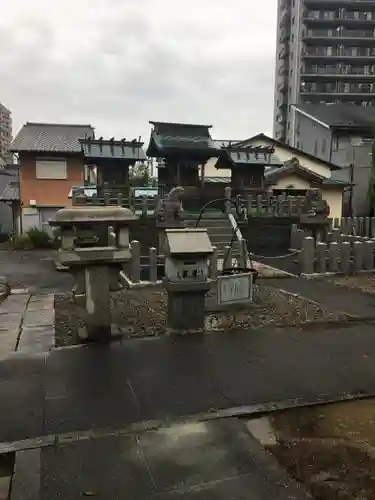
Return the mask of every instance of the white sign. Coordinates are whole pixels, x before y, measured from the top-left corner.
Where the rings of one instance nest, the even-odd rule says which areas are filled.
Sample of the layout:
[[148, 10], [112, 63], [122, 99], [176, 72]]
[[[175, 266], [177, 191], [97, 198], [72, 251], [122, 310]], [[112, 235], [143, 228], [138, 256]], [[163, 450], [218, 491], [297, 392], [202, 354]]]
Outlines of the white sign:
[[217, 281], [218, 285], [218, 305], [232, 304], [244, 302], [252, 302], [252, 297], [253, 279], [252, 273], [241, 274], [226, 276], [219, 276]]

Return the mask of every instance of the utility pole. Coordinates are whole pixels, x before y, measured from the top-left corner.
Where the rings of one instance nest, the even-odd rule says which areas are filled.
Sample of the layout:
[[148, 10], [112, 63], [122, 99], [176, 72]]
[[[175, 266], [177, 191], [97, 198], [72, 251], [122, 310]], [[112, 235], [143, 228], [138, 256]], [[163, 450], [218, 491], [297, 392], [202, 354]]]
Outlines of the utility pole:
[[349, 176], [350, 182], [349, 203], [349, 211], [350, 217], [353, 217], [353, 200], [354, 180], [354, 175], [355, 155], [355, 149], [353, 146], [352, 151], [352, 160], [350, 166], [349, 164], [350, 174], [350, 178]]

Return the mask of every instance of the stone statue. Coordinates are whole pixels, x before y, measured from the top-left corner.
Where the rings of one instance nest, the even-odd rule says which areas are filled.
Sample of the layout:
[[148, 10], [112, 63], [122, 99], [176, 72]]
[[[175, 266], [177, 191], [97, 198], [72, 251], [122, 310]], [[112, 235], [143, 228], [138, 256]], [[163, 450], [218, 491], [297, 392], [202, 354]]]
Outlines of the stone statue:
[[304, 210], [309, 216], [314, 217], [325, 218], [329, 217], [330, 212], [330, 208], [325, 199], [323, 201], [321, 191], [317, 189], [312, 189], [307, 192]]
[[163, 199], [159, 201], [157, 208], [155, 212], [158, 222], [162, 222], [168, 225], [170, 222], [172, 226], [177, 222], [181, 222], [183, 218], [182, 198], [184, 191], [183, 187], [178, 186], [171, 189], [171, 190]]

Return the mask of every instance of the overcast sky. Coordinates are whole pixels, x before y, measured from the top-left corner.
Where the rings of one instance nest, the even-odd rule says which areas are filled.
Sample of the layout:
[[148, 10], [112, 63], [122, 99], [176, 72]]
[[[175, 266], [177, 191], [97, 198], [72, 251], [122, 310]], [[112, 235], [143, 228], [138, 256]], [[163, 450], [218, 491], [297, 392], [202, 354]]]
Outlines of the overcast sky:
[[261, 132], [272, 134], [274, 64], [275, 56], [276, 0], [107, 0], [4, 0], [0, 0], [0, 99], [13, 113], [14, 135], [25, 121], [89, 123], [95, 127], [97, 135], [132, 138], [140, 135], [148, 142], [150, 127], [148, 120], [213, 124], [212, 136], [219, 139], [242, 139]]

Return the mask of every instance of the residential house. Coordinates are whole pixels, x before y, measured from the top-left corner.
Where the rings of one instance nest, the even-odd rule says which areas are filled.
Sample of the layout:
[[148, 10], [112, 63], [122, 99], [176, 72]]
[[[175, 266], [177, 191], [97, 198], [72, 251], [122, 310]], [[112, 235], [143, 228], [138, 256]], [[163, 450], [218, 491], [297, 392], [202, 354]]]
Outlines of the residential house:
[[85, 178], [85, 160], [79, 140], [94, 136], [94, 128], [90, 125], [78, 125], [35, 123], [27, 122], [18, 133], [11, 146], [11, 152], [18, 154], [19, 172], [19, 191], [21, 206], [19, 215], [21, 233], [33, 227], [49, 229], [48, 221], [52, 218], [57, 210], [71, 203], [69, 199], [69, 193], [72, 187], [84, 184]]
[[294, 124], [291, 133], [291, 145], [303, 151], [343, 167], [333, 174], [333, 178], [352, 184], [352, 193], [347, 189], [344, 199], [344, 215], [367, 216], [370, 212], [368, 191], [372, 162], [372, 157], [371, 153], [374, 134], [375, 116], [375, 108], [341, 104], [323, 105], [304, 104], [304, 105], [293, 106], [294, 118], [291, 122]]
[[326, 160], [321, 159], [262, 134], [259, 134], [236, 144], [239, 146], [273, 146], [274, 150], [273, 156], [274, 162], [284, 166], [277, 168], [267, 169], [265, 173], [265, 178], [269, 187], [277, 193], [282, 191], [286, 191], [290, 194], [304, 194], [307, 190], [319, 188], [321, 190], [323, 199], [325, 199], [330, 208], [330, 216], [336, 218], [342, 217], [342, 203], [344, 191], [347, 187], [347, 182], [339, 180], [333, 178], [333, 173], [340, 170], [340, 167]]
[[14, 214], [14, 209], [19, 203], [18, 174], [18, 164], [5, 164], [0, 169], [0, 233], [9, 233], [17, 229], [17, 220]]

